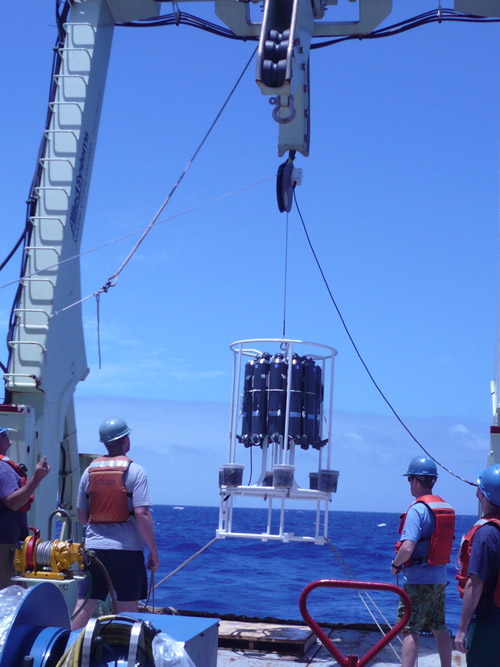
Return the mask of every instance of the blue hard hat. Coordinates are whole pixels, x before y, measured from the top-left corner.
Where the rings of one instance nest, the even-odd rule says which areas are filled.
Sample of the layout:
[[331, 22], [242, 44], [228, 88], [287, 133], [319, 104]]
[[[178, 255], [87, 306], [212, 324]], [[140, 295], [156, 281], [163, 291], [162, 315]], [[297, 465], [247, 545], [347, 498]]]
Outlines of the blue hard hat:
[[119, 439], [129, 434], [131, 430], [123, 419], [118, 417], [113, 417], [104, 421], [99, 428], [100, 441], [106, 444]]
[[0, 427], [0, 435], [1, 435], [9, 430], [8, 428], [4, 427]]
[[417, 456], [412, 459], [404, 476], [408, 476], [413, 475], [417, 476], [434, 477], [438, 477], [437, 469], [436, 465], [432, 459], [428, 457], [424, 456]]
[[500, 506], [500, 465], [496, 464], [489, 465], [489, 467], [478, 472], [477, 481], [479, 488], [489, 502], [497, 506]]

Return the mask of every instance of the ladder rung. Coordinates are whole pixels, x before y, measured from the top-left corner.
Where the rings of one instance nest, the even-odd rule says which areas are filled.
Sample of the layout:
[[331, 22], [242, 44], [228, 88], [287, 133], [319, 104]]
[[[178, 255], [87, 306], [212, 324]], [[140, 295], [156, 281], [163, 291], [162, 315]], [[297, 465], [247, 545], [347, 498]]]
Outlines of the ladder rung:
[[59, 223], [64, 230], [64, 224], [61, 218], [56, 216], [30, 216], [29, 220], [31, 221], [32, 226], [35, 226], [35, 222], [44, 222], [55, 221]]
[[24, 251], [34, 250], [36, 251], [40, 250], [53, 251], [56, 255], [57, 258], [60, 258], [60, 254], [56, 248], [43, 246], [25, 246]]
[[46, 350], [46, 347], [40, 343], [36, 341], [9, 341], [8, 344], [9, 347], [18, 347], [24, 345], [32, 345], [40, 347], [45, 354]]

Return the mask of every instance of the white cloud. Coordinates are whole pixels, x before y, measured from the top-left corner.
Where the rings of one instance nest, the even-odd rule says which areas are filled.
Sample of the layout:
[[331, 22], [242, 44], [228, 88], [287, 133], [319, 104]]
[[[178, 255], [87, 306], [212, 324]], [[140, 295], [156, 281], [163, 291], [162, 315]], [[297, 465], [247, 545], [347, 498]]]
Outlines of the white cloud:
[[460, 434], [469, 435], [470, 433], [469, 429], [464, 425], [462, 424], [456, 424], [450, 428], [450, 433], [455, 434]]

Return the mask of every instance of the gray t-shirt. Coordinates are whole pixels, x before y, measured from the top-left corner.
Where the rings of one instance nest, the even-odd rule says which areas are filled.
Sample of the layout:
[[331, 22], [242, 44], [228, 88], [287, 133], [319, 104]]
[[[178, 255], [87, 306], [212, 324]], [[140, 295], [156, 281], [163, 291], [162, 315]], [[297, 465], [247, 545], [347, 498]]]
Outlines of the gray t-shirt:
[[[144, 542], [137, 527], [135, 517], [131, 515], [127, 522], [102, 524], [92, 523], [87, 523], [85, 538], [85, 545], [86, 549], [125, 550], [143, 551], [144, 547]], [[127, 498], [130, 511], [137, 507], [152, 505], [146, 473], [142, 466], [132, 461], [124, 475], [125, 488], [128, 494], [133, 494]], [[89, 482], [88, 467], [83, 474], [80, 481], [78, 497], [78, 508], [85, 511], [89, 512], [89, 500], [88, 496]]]

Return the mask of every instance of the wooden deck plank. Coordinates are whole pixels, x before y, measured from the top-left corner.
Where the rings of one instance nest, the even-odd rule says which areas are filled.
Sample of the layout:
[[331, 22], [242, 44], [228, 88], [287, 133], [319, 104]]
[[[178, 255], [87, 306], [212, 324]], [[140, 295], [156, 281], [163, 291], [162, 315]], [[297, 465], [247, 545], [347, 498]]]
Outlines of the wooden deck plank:
[[308, 627], [297, 625], [287, 625], [263, 623], [255, 623], [236, 621], [229, 621], [221, 620], [219, 626], [219, 647], [282, 652], [292, 655], [304, 655], [315, 642], [315, 636]]

